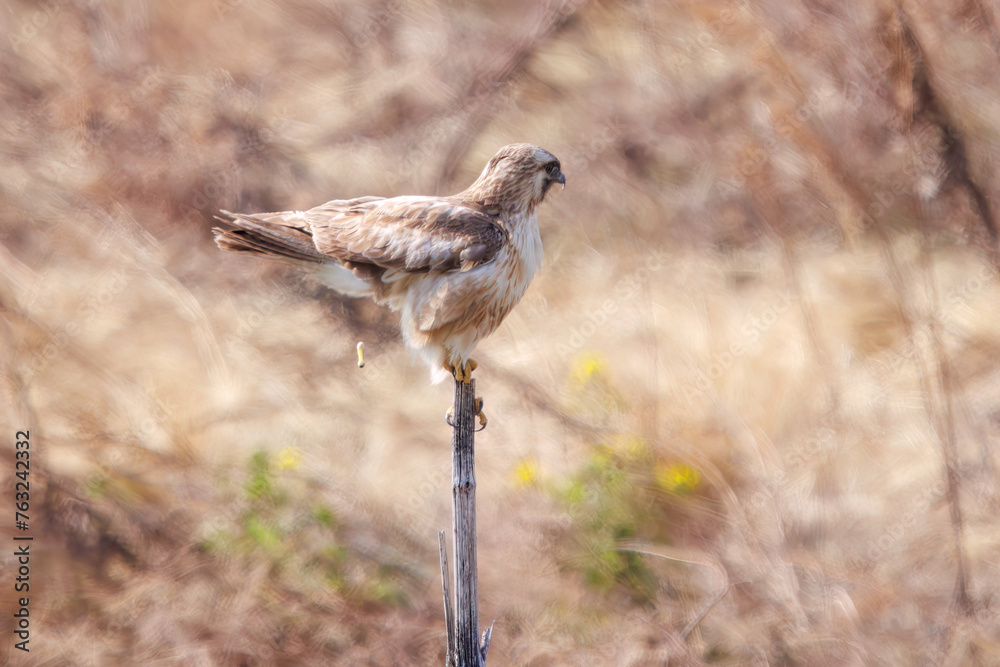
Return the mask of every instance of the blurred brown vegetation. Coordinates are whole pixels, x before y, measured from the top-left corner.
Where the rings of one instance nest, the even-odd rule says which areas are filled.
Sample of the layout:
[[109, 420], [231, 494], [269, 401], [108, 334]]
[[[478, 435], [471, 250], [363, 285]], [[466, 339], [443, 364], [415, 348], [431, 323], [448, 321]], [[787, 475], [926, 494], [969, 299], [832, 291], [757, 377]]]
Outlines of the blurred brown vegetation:
[[[1000, 139], [1000, 13], [985, 2], [605, 2], [191, 1], [11, 0], [0, 14], [0, 288], [4, 438], [30, 427], [33, 555], [31, 659], [12, 648], [12, 548], [0, 560], [3, 652], [12, 665], [441, 665], [444, 645], [435, 534], [450, 524], [449, 387], [431, 387], [398, 342], [395, 317], [302, 280], [293, 270], [216, 252], [208, 232], [214, 211], [302, 209], [336, 197], [455, 192], [465, 187], [499, 145], [534, 142], [559, 155], [569, 182], [540, 209], [547, 266], [505, 325], [479, 349], [479, 385], [492, 421], [479, 440], [481, 618], [497, 620], [490, 665], [987, 665], [1000, 663], [997, 445], [1000, 401], [996, 148]], [[369, 367], [355, 368], [355, 341], [365, 340]], [[13, 444], [1, 454], [13, 472]]]

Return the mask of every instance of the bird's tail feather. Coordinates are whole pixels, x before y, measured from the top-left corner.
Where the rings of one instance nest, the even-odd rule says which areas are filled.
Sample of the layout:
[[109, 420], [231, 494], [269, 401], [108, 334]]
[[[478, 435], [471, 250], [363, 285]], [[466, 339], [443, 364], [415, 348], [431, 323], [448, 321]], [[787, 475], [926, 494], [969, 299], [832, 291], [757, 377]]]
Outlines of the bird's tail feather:
[[218, 220], [234, 225], [239, 229], [231, 230], [213, 228], [213, 234], [218, 248], [228, 251], [246, 252], [272, 259], [298, 263], [323, 263], [327, 258], [316, 250], [310, 234], [295, 227], [269, 222], [258, 217], [221, 211], [226, 218], [216, 216]]

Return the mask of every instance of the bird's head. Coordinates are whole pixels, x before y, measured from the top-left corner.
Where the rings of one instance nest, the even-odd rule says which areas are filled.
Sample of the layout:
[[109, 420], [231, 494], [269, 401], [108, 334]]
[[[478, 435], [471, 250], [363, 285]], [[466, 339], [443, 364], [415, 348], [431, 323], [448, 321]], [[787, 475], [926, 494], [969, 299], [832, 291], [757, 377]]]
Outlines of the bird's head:
[[552, 185], [558, 183], [565, 186], [566, 178], [562, 172], [559, 160], [549, 152], [537, 146], [522, 143], [504, 146], [491, 159], [477, 180], [463, 195], [488, 208], [498, 208], [509, 214], [522, 212], [529, 213], [542, 201]]

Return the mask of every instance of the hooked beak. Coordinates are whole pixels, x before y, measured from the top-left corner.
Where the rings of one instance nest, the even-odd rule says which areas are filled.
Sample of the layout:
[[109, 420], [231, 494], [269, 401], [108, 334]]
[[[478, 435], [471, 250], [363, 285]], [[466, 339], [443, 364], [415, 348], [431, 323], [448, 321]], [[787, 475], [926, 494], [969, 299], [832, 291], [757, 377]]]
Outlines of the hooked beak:
[[560, 173], [558, 176], [553, 179], [554, 182], [558, 182], [562, 185], [562, 189], [565, 189], [566, 178], [564, 174]]

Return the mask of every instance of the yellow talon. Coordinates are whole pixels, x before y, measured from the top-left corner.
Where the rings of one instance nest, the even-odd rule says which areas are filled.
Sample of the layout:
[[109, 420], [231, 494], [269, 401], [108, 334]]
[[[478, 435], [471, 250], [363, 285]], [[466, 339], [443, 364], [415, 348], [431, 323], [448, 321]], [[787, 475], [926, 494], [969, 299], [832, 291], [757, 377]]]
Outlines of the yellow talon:
[[465, 383], [469, 383], [472, 378], [472, 372], [478, 367], [478, 363], [474, 359], [469, 359], [465, 365], [453, 365], [445, 364], [445, 368], [450, 372], [457, 381]]
[[[483, 411], [484, 403], [483, 399], [480, 397], [476, 397], [475, 402], [476, 411], [475, 415], [478, 419], [480, 427], [476, 431], [478, 432], [484, 430], [488, 422], [488, 419]], [[446, 414], [446, 423], [450, 426], [455, 427], [453, 407], [450, 406]]]
[[479, 421], [480, 427], [477, 431], [482, 431], [487, 426], [488, 420], [483, 410], [484, 406], [484, 400], [480, 397], [476, 397], [476, 415]]
[[363, 355], [364, 347], [364, 342], [357, 342], [358, 368], [363, 368], [365, 364]]

